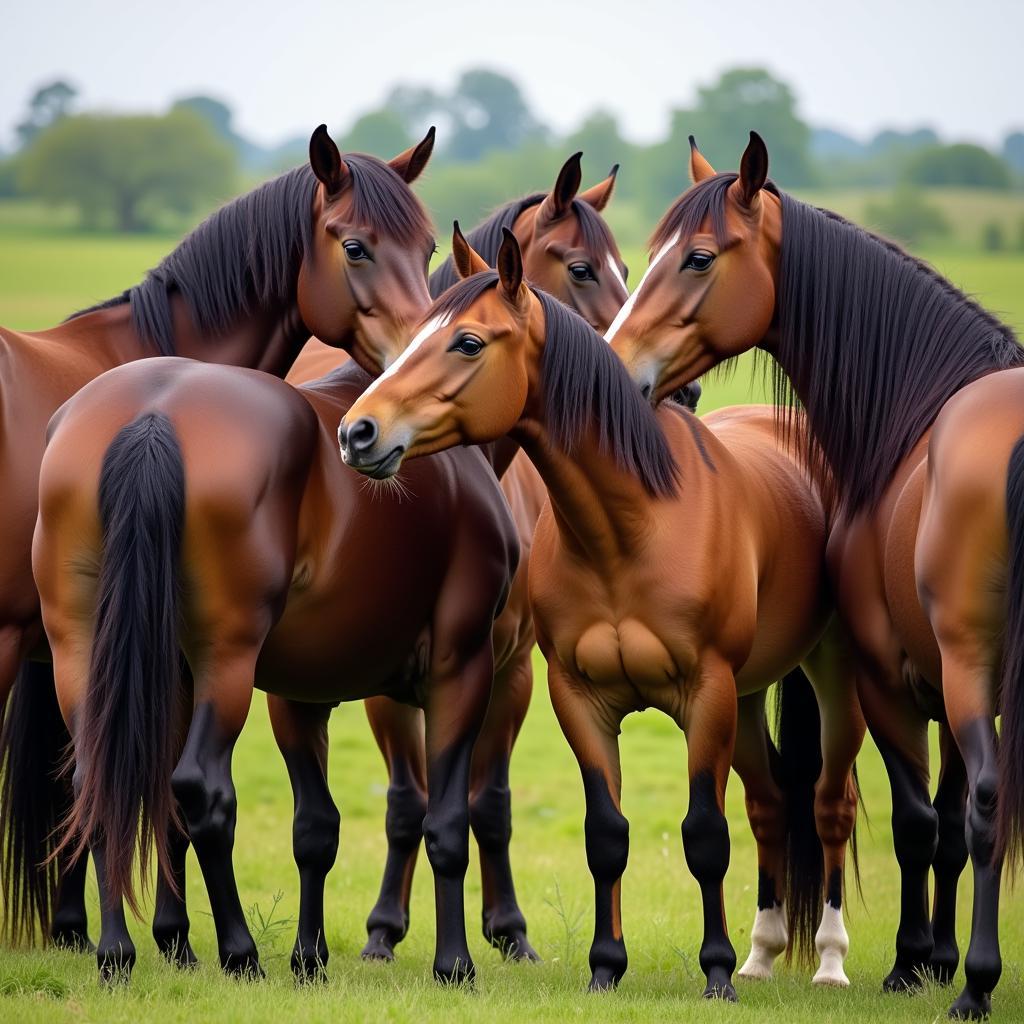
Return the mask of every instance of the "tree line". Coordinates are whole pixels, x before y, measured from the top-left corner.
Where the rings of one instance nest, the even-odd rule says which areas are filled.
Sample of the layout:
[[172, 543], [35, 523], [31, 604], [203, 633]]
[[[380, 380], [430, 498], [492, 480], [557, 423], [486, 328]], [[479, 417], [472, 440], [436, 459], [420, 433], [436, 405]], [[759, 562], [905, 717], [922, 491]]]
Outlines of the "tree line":
[[[900, 189], [946, 185], [993, 189], [1017, 188], [1024, 180], [1024, 132], [1008, 134], [999, 153], [968, 143], [946, 143], [928, 128], [905, 132], [885, 129], [866, 142], [830, 128], [814, 128], [801, 119], [795, 94], [786, 83], [761, 68], [733, 68], [699, 89], [691, 107], [672, 110], [665, 139], [644, 146], [625, 140], [615, 115], [598, 109], [566, 136], [558, 136], [536, 115], [515, 80], [489, 69], [466, 70], [448, 92], [411, 84], [396, 85], [379, 108], [368, 111], [335, 134], [343, 149], [389, 155], [406, 148], [431, 124], [438, 124], [439, 149], [421, 193], [442, 226], [457, 217], [470, 222], [504, 200], [528, 190], [546, 188], [569, 152], [583, 150], [587, 176], [597, 180], [615, 163], [622, 165], [617, 194], [634, 213], [636, 225], [625, 224], [626, 236], [641, 234], [686, 185], [687, 137], [693, 133], [714, 165], [733, 168], [751, 127], [761, 132], [771, 147], [773, 178], [783, 187], [880, 185]], [[203, 95], [181, 98], [166, 113], [124, 116], [76, 111], [77, 92], [68, 82], [56, 81], [37, 89], [18, 128], [19, 150], [0, 163], [0, 195], [36, 196], [48, 202], [75, 204], [85, 227], [137, 231], [150, 229], [168, 218], [192, 218], [259, 179], [305, 159], [305, 134], [268, 149], [252, 142], [236, 131], [229, 106]]]

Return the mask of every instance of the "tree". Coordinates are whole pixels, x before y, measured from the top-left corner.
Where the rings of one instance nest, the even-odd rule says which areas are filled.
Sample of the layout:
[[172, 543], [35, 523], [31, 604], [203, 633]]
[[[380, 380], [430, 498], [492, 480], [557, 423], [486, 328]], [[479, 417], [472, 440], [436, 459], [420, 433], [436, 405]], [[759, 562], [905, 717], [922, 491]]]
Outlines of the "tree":
[[814, 178], [810, 157], [810, 129], [797, 115], [795, 98], [789, 86], [761, 68], [738, 68], [724, 72], [713, 85], [699, 88], [697, 105], [692, 109], [677, 109], [672, 115], [669, 143], [684, 176], [678, 179], [676, 193], [685, 181], [687, 135], [694, 134], [701, 149], [717, 169], [736, 169], [752, 128], [766, 140], [771, 160], [771, 177], [785, 186], [797, 186], [812, 183]]
[[497, 149], [508, 150], [514, 149], [529, 141], [543, 139], [545, 130], [530, 110], [517, 83], [502, 74], [484, 69], [466, 71], [460, 78], [449, 101], [449, 107], [455, 120], [454, 131], [448, 150], [451, 156], [460, 160], [475, 160], [488, 151]]
[[1002, 158], [1018, 173], [1024, 173], [1024, 132], [1018, 131], [1006, 135], [1002, 150]]
[[191, 111], [202, 117], [210, 126], [216, 135], [230, 145], [234, 150], [242, 166], [251, 171], [259, 171], [266, 170], [271, 158], [269, 151], [263, 147], [247, 139], [236, 131], [233, 124], [233, 112], [229, 106], [222, 101], [210, 96], [200, 94], [176, 100], [171, 109], [173, 111], [181, 110]]
[[924, 148], [906, 164], [905, 180], [913, 184], [927, 186], [961, 186], [982, 188], [1007, 189], [1012, 185], [1012, 172], [1003, 160], [982, 147], [970, 144], [956, 144], [945, 146], [938, 145]]
[[870, 203], [865, 210], [865, 222], [877, 231], [906, 245], [916, 245], [930, 238], [939, 237], [949, 233], [950, 227], [949, 222], [939, 207], [926, 201], [918, 190], [904, 184], [893, 193], [889, 201]]
[[77, 90], [66, 81], [58, 79], [37, 89], [29, 101], [29, 109], [25, 119], [15, 127], [23, 147], [28, 146], [41, 132], [67, 115], [77, 95]]
[[65, 117], [39, 136], [20, 161], [19, 182], [22, 190], [54, 202], [70, 202], [78, 206], [84, 224], [92, 228], [109, 219], [122, 231], [138, 231], [151, 226], [155, 217], [165, 210], [185, 215], [195, 213], [203, 204], [226, 197], [233, 191], [237, 162], [229, 145], [215, 135], [207, 121], [194, 112], [180, 109], [163, 116], [123, 116], [85, 115]]
[[386, 160], [412, 145], [412, 139], [401, 117], [391, 110], [382, 109], [367, 113], [358, 118], [341, 141], [342, 151], [370, 153]]
[[631, 146], [622, 138], [617, 121], [610, 112], [599, 110], [588, 115], [580, 127], [565, 139], [564, 148], [567, 156], [574, 151], [582, 151], [584, 155], [584, 177], [586, 181], [600, 180], [614, 164], [626, 165], [629, 161]]

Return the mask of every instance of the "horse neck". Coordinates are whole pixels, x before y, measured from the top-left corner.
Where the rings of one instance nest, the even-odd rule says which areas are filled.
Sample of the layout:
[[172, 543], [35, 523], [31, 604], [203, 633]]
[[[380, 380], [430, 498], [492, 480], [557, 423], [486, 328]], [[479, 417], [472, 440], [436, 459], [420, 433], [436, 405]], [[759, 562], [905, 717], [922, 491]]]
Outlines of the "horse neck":
[[303, 323], [294, 300], [271, 308], [255, 309], [239, 316], [227, 330], [215, 334], [197, 329], [183, 299], [176, 296], [171, 299], [174, 321], [176, 355], [202, 361], [258, 369], [279, 377], [285, 377], [309, 337], [309, 331]]
[[612, 454], [601, 450], [595, 426], [588, 428], [570, 452], [556, 442], [541, 419], [522, 420], [513, 433], [541, 476], [547, 489], [555, 520], [563, 545], [593, 565], [613, 567], [640, 550], [650, 535], [653, 499], [634, 475], [620, 468]]

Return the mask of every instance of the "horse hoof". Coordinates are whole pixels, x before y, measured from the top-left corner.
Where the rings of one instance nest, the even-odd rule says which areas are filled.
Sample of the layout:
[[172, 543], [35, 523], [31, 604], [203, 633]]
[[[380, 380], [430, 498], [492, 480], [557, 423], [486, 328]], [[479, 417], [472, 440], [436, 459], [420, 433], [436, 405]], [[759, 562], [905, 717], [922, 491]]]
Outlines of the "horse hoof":
[[188, 970], [197, 968], [199, 961], [187, 938], [176, 937], [171, 940], [157, 939], [157, 946], [160, 953], [169, 964], [181, 970]]
[[774, 977], [772, 961], [757, 955], [752, 951], [748, 958], [738, 972], [738, 976], [748, 981], [761, 981], [770, 980]]
[[936, 949], [929, 961], [927, 970], [930, 978], [940, 985], [948, 985], [953, 982], [959, 963], [959, 950], [954, 946], [951, 950], [942, 950]]
[[381, 928], [372, 930], [368, 936], [368, 940], [361, 953], [361, 957], [365, 960], [391, 962], [395, 960], [394, 941], [389, 930]]
[[102, 986], [111, 987], [128, 984], [136, 961], [136, 952], [133, 946], [128, 946], [120, 945], [104, 951], [97, 951], [97, 960], [99, 981]]
[[912, 968], [895, 965], [883, 982], [882, 987], [884, 992], [891, 993], [913, 993], [918, 991], [922, 988], [923, 982], [922, 978], [924, 967]]
[[736, 991], [729, 977], [723, 972], [721, 977], [717, 976], [718, 972], [709, 975], [707, 985], [702, 995], [704, 999], [715, 1000], [722, 1000], [728, 1002], [738, 1002]]
[[622, 976], [612, 968], [607, 966], [594, 968], [590, 982], [588, 986], [588, 991], [594, 993], [610, 992], [616, 988]]
[[304, 985], [323, 984], [328, 980], [326, 969], [327, 956], [322, 954], [304, 952], [296, 948], [293, 952], [291, 958], [291, 969], [297, 983]]
[[444, 986], [471, 988], [475, 981], [475, 966], [468, 954], [464, 957], [457, 957], [451, 962], [435, 961], [433, 972], [435, 981]]
[[486, 936], [491, 945], [500, 951], [505, 961], [517, 961], [540, 962], [542, 959], [533, 948], [524, 930], [500, 934], [490, 934]]
[[96, 946], [90, 940], [84, 927], [70, 926], [54, 926], [50, 937], [52, 945], [58, 949], [79, 954], [96, 952]]
[[221, 954], [221, 965], [224, 972], [237, 980], [244, 981], [257, 981], [265, 978], [265, 974], [259, 962], [258, 953], [254, 950], [240, 953]]
[[991, 1015], [991, 997], [989, 993], [984, 993], [979, 996], [971, 992], [966, 986], [963, 991], [948, 1012], [948, 1018], [955, 1020], [985, 1020]]

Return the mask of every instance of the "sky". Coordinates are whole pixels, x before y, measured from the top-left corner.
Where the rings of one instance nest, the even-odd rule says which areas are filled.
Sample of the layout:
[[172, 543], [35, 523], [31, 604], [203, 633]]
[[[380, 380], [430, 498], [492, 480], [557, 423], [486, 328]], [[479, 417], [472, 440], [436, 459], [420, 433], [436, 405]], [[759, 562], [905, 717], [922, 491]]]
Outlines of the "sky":
[[308, 132], [321, 121], [343, 128], [380, 102], [397, 81], [449, 88], [464, 68], [489, 66], [517, 77], [538, 116], [557, 130], [569, 130], [596, 107], [613, 111], [626, 137], [646, 142], [664, 135], [670, 109], [692, 103], [697, 89], [731, 66], [764, 66], [793, 86], [802, 116], [812, 124], [839, 128], [863, 139], [881, 127], [933, 126], [947, 139], [997, 143], [1009, 129], [1024, 128], [1024, 4], [1018, 0], [760, 0], [616, 0], [567, 3], [556, 0], [358, 0], [173, 0], [54, 0], [44, 3], [9, 0], [3, 17], [4, 53], [0, 65], [0, 146], [8, 146], [34, 88], [58, 76], [70, 80], [80, 91], [80, 109], [164, 110], [174, 98], [202, 92], [223, 99], [235, 110], [235, 128], [264, 145]]

